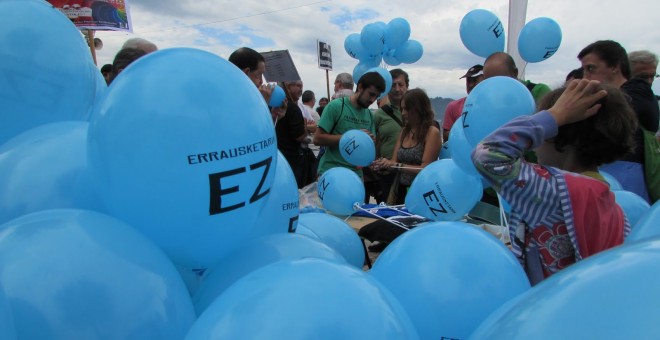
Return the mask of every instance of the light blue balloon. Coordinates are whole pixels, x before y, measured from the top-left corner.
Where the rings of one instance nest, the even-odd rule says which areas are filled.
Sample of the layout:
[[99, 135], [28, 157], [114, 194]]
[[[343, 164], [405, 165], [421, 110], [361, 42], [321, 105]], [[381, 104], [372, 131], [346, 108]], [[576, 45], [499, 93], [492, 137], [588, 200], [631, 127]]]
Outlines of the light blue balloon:
[[386, 47], [390, 49], [395, 49], [397, 48], [409, 39], [411, 31], [409, 22], [406, 19], [398, 17], [391, 20], [387, 25], [384, 36], [384, 42]]
[[614, 191], [615, 190], [623, 190], [623, 188], [619, 181], [613, 176], [607, 172], [603, 171], [604, 170], [599, 170], [599, 172], [607, 182], [610, 186], [610, 190]]
[[197, 320], [186, 337], [185, 340], [210, 339], [403, 339], [418, 339], [414, 326], [395, 297], [373, 278], [359, 269], [323, 259], [308, 258], [296, 260], [284, 260], [259, 269], [249, 274], [231, 286], [213, 302]]
[[22, 216], [0, 226], [0, 287], [4, 288], [13, 314], [17, 337], [21, 339], [181, 339], [195, 320], [194, 309], [186, 288], [176, 269], [164, 253], [133, 228], [114, 218], [98, 213], [81, 210], [48, 210]]
[[94, 96], [93, 103], [89, 108], [87, 113], [84, 118], [85, 121], [88, 121], [94, 109], [94, 106], [101, 101], [106, 92], [108, 87], [106, 81], [104, 77], [96, 65], [90, 62], [89, 65], [95, 75], [95, 92]]
[[632, 225], [632, 231], [623, 242], [632, 242], [649, 238], [654, 238], [660, 236], [660, 201], [656, 201], [641, 217], [636, 224]]
[[356, 129], [345, 132], [341, 137], [339, 143], [339, 150], [342, 157], [349, 163], [356, 166], [365, 167], [370, 165], [375, 159], [375, 145], [371, 137], [366, 132]]
[[423, 53], [423, 46], [419, 41], [415, 40], [408, 40], [401, 45], [395, 50], [394, 55], [395, 58], [403, 63], [411, 64], [416, 62], [422, 57]]
[[352, 74], [354, 81], [358, 81], [369, 69], [374, 68], [369, 63], [359, 62], [354, 68]]
[[385, 91], [378, 97], [380, 98], [384, 97], [386, 95], [390, 92], [392, 85], [393, 80], [391, 75], [388, 70], [382, 67], [375, 67], [368, 70], [366, 71], [369, 72], [376, 72], [382, 76], [385, 81]]
[[489, 188], [491, 185], [477, 170], [472, 160], [472, 153], [474, 148], [466, 139], [463, 129], [462, 124], [458, 123], [459, 124], [453, 124], [448, 138], [452, 143], [450, 149], [450, 157], [456, 164], [459, 168], [469, 175], [479, 178], [483, 188]]
[[520, 32], [518, 40], [518, 50], [522, 58], [529, 63], [534, 63], [546, 60], [555, 54], [561, 44], [562, 36], [561, 28], [557, 22], [550, 18], [545, 17], [541, 17], [532, 20], [525, 25]]
[[[157, 50], [137, 60], [115, 79], [91, 119], [88, 142], [91, 163], [98, 179], [96, 187], [108, 212], [137, 228], [165, 250], [174, 262], [190, 268], [206, 268], [224, 256], [233, 246], [258, 233], [255, 222], [271, 191], [277, 156], [277, 144], [271, 116], [266, 103], [254, 84], [233, 64], [209, 52], [187, 48]], [[217, 74], [222, 74], [224, 81], [218, 82]]]
[[481, 197], [483, 189], [479, 178], [468, 174], [459, 168], [452, 159], [444, 159], [432, 162], [418, 173], [409, 189], [405, 199], [406, 206], [410, 212], [437, 221], [455, 221], [461, 219], [471, 210]]
[[365, 50], [366, 49], [362, 46], [361, 39], [361, 35], [358, 33], [352, 33], [347, 36], [344, 41], [344, 48], [348, 55], [355, 59], [360, 59], [365, 56], [369, 55], [369, 52]]
[[615, 190], [613, 191], [616, 203], [620, 206], [626, 215], [631, 226], [635, 226], [640, 219], [650, 208], [649, 203], [644, 199], [638, 195], [629, 191], [621, 190]]
[[460, 119], [466, 137], [469, 143], [474, 147], [484, 138], [501, 126], [516, 117], [535, 113], [535, 102], [529, 90], [518, 79], [502, 76], [497, 76], [481, 81], [468, 95], [464, 105], [463, 113]]
[[356, 231], [347, 223], [343, 220], [331, 215], [324, 213], [306, 213], [300, 215], [299, 224], [307, 229], [317, 237], [322, 242], [338, 252], [348, 263], [358, 268], [362, 268], [365, 261], [365, 257], [364, 246]]
[[339, 263], [346, 263], [343, 257], [327, 245], [319, 241], [303, 235], [293, 234], [277, 234], [255, 239], [247, 242], [212, 267], [204, 274], [198, 289], [193, 297], [193, 301], [197, 315], [201, 315], [204, 310], [221, 294], [230, 286], [248, 274], [267, 265], [283, 260], [291, 260], [311, 257], [316, 258], [321, 258]]
[[389, 50], [383, 54], [383, 61], [389, 65], [393, 66], [397, 66], [401, 64], [401, 61], [399, 60], [394, 56], [395, 50]]
[[[295, 233], [298, 234], [306, 236], [312, 238], [312, 239], [320, 241], [320, 240], [319, 236], [315, 234], [312, 230], [301, 224], [298, 224]], [[306, 214], [308, 213], [304, 213], [302, 214]]]
[[451, 150], [450, 146], [449, 141], [445, 141], [442, 145], [441, 150], [439, 155], [439, 159], [447, 159], [451, 158]]
[[548, 339], [643, 339], [654, 338], [656, 334], [660, 334], [660, 324], [657, 320], [658, 305], [654, 302], [660, 300], [660, 276], [654, 274], [660, 270], [660, 239], [653, 239], [613, 248], [585, 259], [555, 274], [531, 289], [520, 297], [505, 311], [498, 311], [493, 318], [488, 317], [472, 335], [470, 339], [529, 339], [542, 337]]
[[369, 273], [391, 291], [403, 305], [418, 331], [422, 339], [466, 339], [487, 316], [509, 300], [531, 288], [529, 282], [520, 264], [505, 245], [488, 233], [474, 226], [460, 222], [434, 222], [414, 229], [405, 233], [396, 239], [381, 254]]
[[453, 124], [449, 134], [449, 143], [451, 143], [451, 159], [464, 171], [468, 174], [474, 176], [480, 176], [473, 163], [471, 156], [474, 148], [467, 140], [464, 133], [462, 124], [459, 120], [457, 123]]
[[319, 197], [325, 209], [339, 215], [352, 215], [355, 211], [354, 204], [359, 204], [364, 201], [365, 193], [364, 186], [359, 176], [351, 170], [341, 167], [336, 167], [328, 170], [321, 175], [317, 183], [317, 189]]
[[255, 222], [255, 227], [250, 229], [255, 234], [250, 234], [246, 237], [246, 241], [250, 243], [250, 239], [271, 234], [291, 233], [295, 232], [298, 222], [299, 210], [299, 193], [295, 176], [286, 158], [278, 151], [277, 162], [271, 190]]
[[175, 266], [187, 289], [190, 296], [192, 296], [195, 294], [199, 287], [201, 279], [201, 274], [207, 269], [194, 269], [179, 265], [175, 264]]
[[360, 63], [361, 63], [370, 68], [379, 67], [382, 61], [382, 55], [369, 55], [361, 59], [360, 58]]
[[476, 9], [467, 13], [461, 21], [459, 31], [460, 37], [462, 42], [467, 49], [474, 54], [479, 56], [485, 58], [496, 52], [500, 52], [504, 51], [505, 43], [505, 30], [499, 18], [492, 12], [482, 9]]
[[269, 106], [274, 107], [278, 107], [282, 106], [284, 101], [286, 97], [284, 90], [278, 85], [276, 85], [273, 90], [269, 103]]
[[0, 146], [0, 224], [29, 213], [47, 209], [64, 208], [74, 208], [94, 210], [101, 210], [100, 204], [93, 187], [94, 180], [87, 158], [87, 141], [88, 123], [81, 121], [67, 121], [45, 124], [28, 130], [16, 136]]
[[14, 321], [10, 307], [9, 302], [7, 299], [1, 286], [0, 287], [0, 339], [12, 340], [16, 340], [16, 333], [14, 325]]
[[78, 29], [58, 10], [45, 1], [2, 1], [0, 5], [0, 12], [5, 13], [12, 13], [4, 18], [0, 30], [0, 45], [2, 49], [0, 56], [0, 100], [2, 106], [0, 113], [0, 144], [22, 132], [42, 124], [68, 120], [86, 120], [88, 112], [94, 101], [96, 88], [95, 83], [98, 70], [89, 66], [93, 63], [89, 49]]
[[369, 23], [363, 27], [360, 36], [361, 43], [365, 50], [372, 54], [382, 53], [384, 45], [384, 40], [385, 30], [384, 26], [377, 23]]

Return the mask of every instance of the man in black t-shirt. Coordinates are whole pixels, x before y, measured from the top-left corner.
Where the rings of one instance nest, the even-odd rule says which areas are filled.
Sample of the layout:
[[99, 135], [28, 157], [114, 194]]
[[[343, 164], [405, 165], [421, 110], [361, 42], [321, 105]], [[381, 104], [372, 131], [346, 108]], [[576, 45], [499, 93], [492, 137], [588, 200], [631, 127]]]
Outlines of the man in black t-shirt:
[[312, 182], [315, 175], [310, 173], [310, 154], [313, 162], [314, 157], [307, 145], [311, 140], [306, 129], [306, 124], [301, 110], [297, 103], [302, 94], [303, 85], [302, 81], [293, 81], [285, 84], [288, 102], [286, 114], [278, 120], [275, 127], [278, 145], [278, 149], [287, 160], [295, 176], [298, 188], [301, 188]]

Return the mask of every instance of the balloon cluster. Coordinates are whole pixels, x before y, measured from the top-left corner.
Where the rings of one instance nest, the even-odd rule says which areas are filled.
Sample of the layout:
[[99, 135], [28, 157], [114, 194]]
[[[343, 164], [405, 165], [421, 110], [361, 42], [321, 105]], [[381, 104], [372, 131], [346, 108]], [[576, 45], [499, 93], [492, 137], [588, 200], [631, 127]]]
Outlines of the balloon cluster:
[[[475, 55], [485, 58], [496, 52], [504, 52], [505, 42], [505, 30], [499, 18], [492, 12], [482, 9], [476, 9], [466, 13], [461, 22], [459, 32], [461, 40], [467, 49]], [[561, 43], [562, 35], [560, 26], [551, 18], [541, 17], [532, 20], [524, 25], [519, 35], [517, 45], [520, 56], [527, 62], [534, 63], [546, 60], [556, 53]]]
[[[0, 175], [0, 339], [187, 339], [268, 337], [294, 339], [326, 338], [467, 338], [489, 314], [527, 296], [528, 306], [515, 306], [502, 321], [483, 326], [482, 332], [489, 332], [488, 325], [507, 330], [510, 323], [543, 310], [543, 319], [569, 325], [576, 317], [559, 318], [574, 309], [582, 316], [600, 312], [596, 320], [617, 314], [612, 309], [633, 301], [639, 315], [656, 315], [638, 308], [659, 295], [657, 281], [641, 275], [657, 271], [659, 203], [643, 214], [634, 230], [638, 237], [656, 239], [614, 249], [612, 255], [574, 265], [554, 282], [560, 290], [530, 289], [523, 270], [508, 249], [490, 234], [458, 222], [431, 223], [403, 235], [387, 248], [370, 273], [361, 270], [365, 250], [355, 231], [342, 219], [322, 213], [299, 214], [299, 196], [293, 172], [275, 146], [274, 128], [264, 99], [249, 79], [229, 62], [207, 52], [187, 48], [169, 49], [151, 53], [128, 66], [106, 89], [72, 23], [58, 11], [40, 1], [0, 1], [1, 11], [13, 13], [0, 27], [0, 44], [13, 54], [0, 54], [0, 68], [10, 64], [14, 76], [0, 79], [0, 95], [33, 93], [33, 97], [9, 96], [8, 110], [1, 112]], [[420, 185], [433, 184], [434, 204], [446, 199], [456, 216], [473, 200], [480, 181], [461, 173], [451, 159], [419, 174]], [[323, 174], [318, 187], [329, 207], [350, 213], [364, 196], [362, 181], [353, 171], [337, 167]], [[494, 98], [485, 97], [467, 113], [485, 115], [463, 127], [466, 140], [477, 140], [483, 131], [477, 124], [499, 124], [490, 116], [502, 114]], [[346, 157], [359, 164], [373, 158], [371, 142], [358, 132], [345, 143], [353, 149]], [[654, 329], [657, 324], [652, 317], [642, 325], [637, 318], [623, 325], [627, 331]], [[67, 57], [57, 61], [62, 68], [48, 68], [47, 58], [61, 52], [61, 46], [69, 46]], [[31, 55], [34, 31], [45, 37], [39, 55]], [[567, 305], [577, 296], [581, 298], [572, 306], [543, 309], [534, 304], [546, 301]], [[616, 300], [603, 309], [602, 294], [617, 289]], [[594, 272], [583, 282], [574, 278], [577, 268]], [[516, 92], [515, 86], [492, 82], [498, 91]], [[410, 189], [414, 197], [431, 198], [422, 187]], [[528, 322], [511, 328], [520, 335], [535, 323]], [[514, 109], [518, 100], [506, 94], [507, 103]], [[637, 261], [634, 254], [646, 252], [649, 260]], [[620, 337], [640, 338], [645, 334], [631, 333]], [[644, 289], [627, 289], [633, 282]], [[435, 169], [444, 178], [431, 176]]]
[[355, 80], [359, 79], [361, 75], [371, 69], [380, 66], [382, 61], [391, 66], [396, 66], [402, 63], [410, 64], [418, 61], [423, 56], [423, 47], [420, 41], [409, 39], [411, 30], [410, 25], [406, 19], [402, 18], [394, 18], [387, 24], [381, 21], [372, 23], [365, 25], [360, 33], [352, 33], [345, 38], [344, 47], [347, 53], [353, 58], [359, 60], [353, 71], [353, 76]]

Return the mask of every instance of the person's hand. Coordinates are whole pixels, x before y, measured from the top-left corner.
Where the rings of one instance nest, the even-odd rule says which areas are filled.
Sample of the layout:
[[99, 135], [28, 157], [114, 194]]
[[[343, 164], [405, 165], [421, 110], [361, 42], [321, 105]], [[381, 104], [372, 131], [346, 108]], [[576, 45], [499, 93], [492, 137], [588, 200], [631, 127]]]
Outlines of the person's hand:
[[375, 160], [370, 164], [371, 171], [372, 170], [380, 174], [384, 174], [389, 173], [389, 169], [393, 163], [393, 162], [385, 158], [379, 158]]
[[271, 102], [270, 101], [270, 99], [275, 87], [272, 84], [268, 83], [263, 83], [259, 88], [259, 90], [262, 95], [267, 103]]
[[287, 107], [287, 103], [286, 99], [282, 101], [282, 105], [278, 107], [274, 107], [270, 109], [271, 115], [273, 122], [277, 121], [277, 120], [282, 118], [286, 115]]
[[559, 126], [583, 120], [596, 114], [602, 105], [597, 102], [607, 96], [607, 90], [598, 90], [600, 82], [595, 80], [577, 79], [570, 82], [565, 90], [552, 107], [548, 110]]
[[316, 131], [317, 125], [315, 121], [313, 120], [306, 120], [306, 127], [308, 131], [308, 132], [313, 133]]
[[368, 130], [366, 129], [362, 129], [360, 130], [366, 133], [367, 133], [374, 143], [375, 144], [376, 144], [376, 140], [375, 136]]

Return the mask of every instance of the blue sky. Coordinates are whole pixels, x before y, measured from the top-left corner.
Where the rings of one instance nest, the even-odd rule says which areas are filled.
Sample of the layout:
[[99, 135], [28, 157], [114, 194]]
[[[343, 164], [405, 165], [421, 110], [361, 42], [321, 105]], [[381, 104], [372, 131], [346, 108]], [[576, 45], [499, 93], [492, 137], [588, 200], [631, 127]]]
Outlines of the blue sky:
[[[463, 45], [459, 36], [460, 20], [472, 9], [482, 8], [495, 13], [507, 29], [508, 0], [474, 1], [427, 0], [406, 2], [343, 0], [312, 1], [294, 0], [288, 2], [245, 0], [241, 1], [181, 0], [134, 0], [130, 7], [134, 33], [99, 31], [96, 35], [106, 43], [104, 49], [97, 52], [99, 64], [110, 63], [124, 40], [133, 37], [141, 37], [155, 42], [160, 48], [179, 47], [193, 47], [209, 51], [225, 58], [238, 47], [247, 46], [263, 51], [288, 49], [305, 84], [305, 88], [313, 90], [319, 98], [326, 94], [325, 71], [318, 69], [316, 54], [316, 40], [321, 40], [332, 45], [334, 70], [330, 72], [331, 83], [338, 72], [351, 72], [357, 62], [344, 51], [343, 44], [347, 35], [360, 32], [366, 24], [378, 21], [388, 22], [395, 17], [405, 18], [411, 25], [411, 38], [420, 41], [424, 47], [424, 55], [417, 63], [399, 65], [410, 74], [411, 87], [422, 87], [431, 97], [439, 96], [457, 98], [465, 95], [464, 84], [459, 78], [471, 65], [483, 62], [483, 58], [473, 55]], [[560, 48], [551, 59], [526, 66], [526, 78], [536, 82], [543, 82], [552, 87], [560, 86], [569, 70], [580, 66], [576, 56], [580, 49], [598, 39], [612, 39], [618, 41], [629, 51], [644, 49], [660, 54], [660, 30], [653, 29], [660, 4], [653, 0], [640, 0], [623, 3], [617, 0], [557, 0], [552, 2], [531, 0], [528, 5], [526, 21], [545, 16], [554, 19], [562, 27], [563, 39]], [[654, 84], [655, 91], [660, 93], [660, 85]]]

